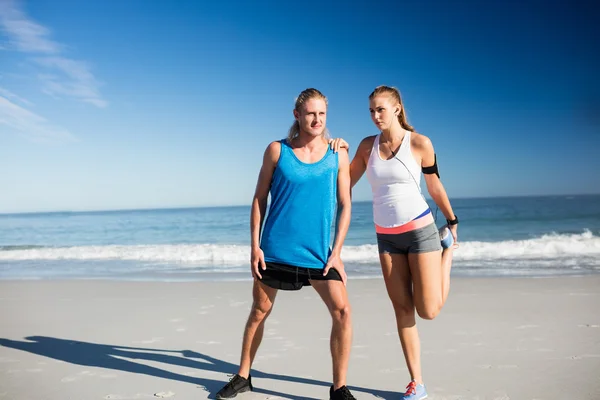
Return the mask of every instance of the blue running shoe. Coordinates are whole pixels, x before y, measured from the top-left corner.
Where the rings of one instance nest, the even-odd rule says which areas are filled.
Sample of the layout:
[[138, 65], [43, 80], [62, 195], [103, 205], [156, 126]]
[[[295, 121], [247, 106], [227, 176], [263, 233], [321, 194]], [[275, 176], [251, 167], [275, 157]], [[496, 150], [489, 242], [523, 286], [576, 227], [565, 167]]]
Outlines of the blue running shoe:
[[419, 400], [426, 399], [428, 396], [426, 392], [425, 386], [422, 384], [417, 384], [413, 380], [408, 384], [407, 389], [404, 395], [403, 394], [402, 400]]
[[439, 230], [439, 232], [442, 248], [445, 249], [450, 248], [454, 243], [454, 238], [447, 225], [443, 225]]

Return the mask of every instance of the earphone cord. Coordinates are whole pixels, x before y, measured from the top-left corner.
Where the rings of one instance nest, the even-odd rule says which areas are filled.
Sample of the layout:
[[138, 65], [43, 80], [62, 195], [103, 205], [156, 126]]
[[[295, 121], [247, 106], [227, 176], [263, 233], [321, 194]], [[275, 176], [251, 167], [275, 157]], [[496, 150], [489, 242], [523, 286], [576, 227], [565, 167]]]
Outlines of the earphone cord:
[[[427, 201], [424, 196], [418, 183], [410, 170], [401, 159], [396, 156], [396, 153], [392, 152], [393, 157], [401, 163], [406, 169], [415, 183], [417, 187], [420, 194], [426, 203], [428, 205]], [[437, 222], [437, 216], [439, 208], [436, 203], [436, 208], [434, 216], [434, 221]], [[428, 206], [431, 211], [431, 207]]]

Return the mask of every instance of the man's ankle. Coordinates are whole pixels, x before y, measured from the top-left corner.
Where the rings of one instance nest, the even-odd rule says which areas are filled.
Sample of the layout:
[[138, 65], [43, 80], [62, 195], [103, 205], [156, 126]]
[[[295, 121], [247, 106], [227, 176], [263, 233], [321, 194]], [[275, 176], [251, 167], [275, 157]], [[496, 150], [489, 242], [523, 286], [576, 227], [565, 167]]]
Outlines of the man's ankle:
[[244, 378], [244, 379], [248, 379], [249, 375], [250, 375], [250, 371], [248, 370], [244, 370], [240, 369], [237, 374], [238, 375]]
[[340, 388], [344, 386], [346, 386], [346, 384], [345, 379], [344, 381], [334, 382], [333, 386], [334, 390], [334, 391], [339, 389]]

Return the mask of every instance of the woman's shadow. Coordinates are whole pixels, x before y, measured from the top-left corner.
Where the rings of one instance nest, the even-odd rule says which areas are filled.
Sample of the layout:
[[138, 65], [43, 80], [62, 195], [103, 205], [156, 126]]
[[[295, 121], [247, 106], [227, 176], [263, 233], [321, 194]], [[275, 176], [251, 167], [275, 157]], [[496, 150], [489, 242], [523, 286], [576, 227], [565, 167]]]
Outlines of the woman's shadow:
[[[62, 339], [42, 336], [28, 336], [23, 342], [0, 338], [0, 345], [59, 360], [73, 364], [110, 369], [127, 372], [147, 375], [189, 383], [200, 386], [209, 393], [209, 398], [214, 399], [217, 392], [226, 382], [205, 378], [201, 378], [178, 374], [169, 371], [135, 362], [130, 360], [142, 360], [151, 361], [207, 371], [225, 373], [237, 372], [238, 366], [191, 350], [173, 350], [117, 346]], [[323, 386], [328, 390], [330, 383], [318, 380], [264, 372], [253, 369], [252, 377], [283, 380], [298, 383]], [[398, 393], [350, 386], [352, 390], [367, 392], [382, 398], [398, 397]], [[297, 400], [308, 398], [269, 390], [256, 388], [254, 392]]]

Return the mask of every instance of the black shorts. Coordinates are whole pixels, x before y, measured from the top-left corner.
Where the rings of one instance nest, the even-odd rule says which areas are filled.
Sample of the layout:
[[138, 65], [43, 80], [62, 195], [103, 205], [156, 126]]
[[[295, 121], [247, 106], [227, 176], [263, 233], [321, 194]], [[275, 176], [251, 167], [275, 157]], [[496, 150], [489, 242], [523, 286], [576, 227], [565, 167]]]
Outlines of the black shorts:
[[337, 270], [331, 268], [326, 276], [323, 276], [323, 270], [314, 268], [297, 267], [273, 262], [266, 262], [266, 270], [259, 269], [262, 278], [260, 281], [271, 288], [285, 290], [298, 290], [305, 286], [311, 286], [310, 280], [332, 280], [343, 281]]

